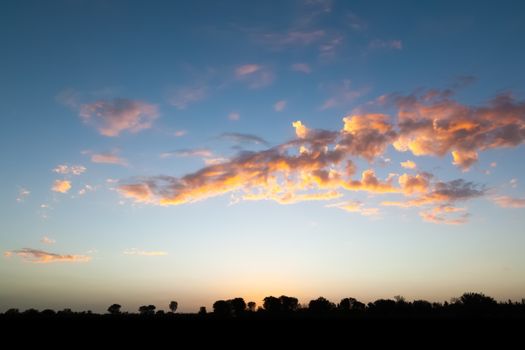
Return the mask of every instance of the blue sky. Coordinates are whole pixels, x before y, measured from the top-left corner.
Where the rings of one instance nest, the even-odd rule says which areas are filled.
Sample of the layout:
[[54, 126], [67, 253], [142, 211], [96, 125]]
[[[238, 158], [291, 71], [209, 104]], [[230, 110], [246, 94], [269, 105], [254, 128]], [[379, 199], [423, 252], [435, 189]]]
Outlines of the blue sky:
[[525, 204], [523, 150], [525, 135], [525, 84], [520, 73], [525, 59], [523, 5], [516, 1], [408, 2], [368, 1], [187, 1], [15, 1], [2, 4], [0, 14], [0, 92], [2, 185], [0, 234], [1, 262], [0, 308], [65, 308], [103, 310], [116, 301], [132, 312], [145, 303], [166, 309], [170, 300], [178, 300], [181, 310], [191, 312], [218, 299], [239, 296], [259, 303], [265, 295], [296, 295], [302, 303], [321, 295], [336, 301], [351, 296], [366, 301], [397, 295], [443, 301], [467, 291], [480, 291], [501, 299], [521, 299], [525, 294], [525, 240], [521, 232]]

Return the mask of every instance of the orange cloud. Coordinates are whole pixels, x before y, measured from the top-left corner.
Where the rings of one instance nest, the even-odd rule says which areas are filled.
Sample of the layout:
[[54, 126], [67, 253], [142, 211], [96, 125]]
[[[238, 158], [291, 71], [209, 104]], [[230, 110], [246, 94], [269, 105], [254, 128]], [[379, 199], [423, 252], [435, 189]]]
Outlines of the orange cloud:
[[422, 219], [425, 221], [437, 224], [457, 225], [466, 223], [470, 215], [466, 212], [464, 208], [459, 208], [448, 206], [436, 206], [430, 210], [422, 211], [419, 213]]
[[473, 107], [460, 104], [451, 98], [452, 92], [431, 90], [421, 95], [412, 95], [397, 98], [399, 135], [393, 145], [399, 151], [410, 151], [415, 155], [427, 155], [442, 156], [450, 152], [453, 158], [453, 163], [464, 170], [468, 170], [478, 159], [478, 152], [490, 149], [517, 146], [525, 141], [525, 102], [518, 102], [509, 94], [502, 94], [490, 101], [487, 106], [479, 107]]
[[136, 133], [142, 130], [150, 128], [155, 120], [158, 116], [157, 106], [140, 101], [124, 99], [117, 99], [109, 101], [102, 100], [87, 104], [80, 105], [80, 116], [85, 123], [93, 126], [104, 136], [114, 137], [125, 131]]
[[347, 212], [358, 213], [364, 216], [377, 216], [379, 213], [379, 208], [365, 208], [363, 203], [359, 201], [345, 201], [347, 202], [343, 202], [332, 204], [327, 205], [325, 206], [329, 208], [333, 207], [341, 209], [347, 211]]
[[352, 155], [360, 156], [370, 161], [376, 157], [384, 153], [386, 147], [395, 139], [396, 134], [393, 130], [392, 126], [389, 122], [389, 116], [382, 114], [364, 114], [362, 115], [355, 115], [344, 117], [343, 139], [338, 143], [338, 147], [342, 148], [346, 152]]
[[306, 136], [308, 135], [308, 129], [307, 127], [303, 125], [301, 121], [296, 121], [292, 123], [292, 124], [295, 129], [297, 137], [302, 139], [307, 137]]
[[518, 198], [507, 196], [497, 196], [492, 198], [495, 203], [501, 207], [508, 208], [524, 208], [525, 206], [525, 198]]
[[23, 249], [8, 251], [3, 254], [7, 257], [14, 255], [18, 256], [22, 258], [26, 261], [33, 263], [42, 263], [65, 262], [87, 262], [91, 260], [91, 256], [81, 255], [70, 255], [72, 254], [63, 255], [30, 248], [21, 248]]
[[52, 191], [62, 193], [67, 193], [71, 188], [71, 182], [67, 180], [55, 180], [55, 181], [51, 189]]
[[408, 161], [401, 162], [400, 164], [403, 168], [410, 169], [415, 169], [417, 167], [416, 163], [410, 160], [406, 160]]

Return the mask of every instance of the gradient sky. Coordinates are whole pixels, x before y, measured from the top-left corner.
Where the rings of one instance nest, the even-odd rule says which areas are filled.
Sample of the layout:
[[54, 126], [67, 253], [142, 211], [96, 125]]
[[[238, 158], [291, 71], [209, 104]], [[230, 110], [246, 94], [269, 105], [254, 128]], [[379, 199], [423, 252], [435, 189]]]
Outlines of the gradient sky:
[[228, 1], [116, 1], [88, 0], [20, 1], [4, 1], [0, 6], [0, 114], [1, 180], [0, 219], [0, 309], [28, 307], [103, 311], [115, 301], [131, 312], [146, 303], [166, 310], [170, 300], [178, 300], [181, 311], [194, 312], [216, 300], [240, 296], [260, 304], [263, 296], [284, 294], [298, 297], [302, 303], [321, 295], [336, 302], [345, 296], [367, 301], [395, 296], [443, 301], [467, 291], [483, 292], [501, 300], [525, 298], [525, 211], [525, 82], [523, 75], [525, 24], [525, 6], [519, 1]]

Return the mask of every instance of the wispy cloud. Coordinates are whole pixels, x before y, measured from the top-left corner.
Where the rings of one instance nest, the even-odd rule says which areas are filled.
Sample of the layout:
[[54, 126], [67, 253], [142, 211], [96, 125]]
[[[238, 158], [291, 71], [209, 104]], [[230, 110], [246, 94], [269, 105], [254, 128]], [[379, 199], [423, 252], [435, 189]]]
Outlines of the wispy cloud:
[[166, 152], [161, 154], [160, 157], [162, 158], [166, 158], [174, 156], [179, 157], [193, 157], [210, 158], [214, 156], [213, 152], [209, 149], [205, 148], [199, 148], [197, 149], [184, 149], [178, 150], [171, 152]]
[[96, 188], [88, 184], [86, 184], [78, 191], [78, 195], [81, 196], [82, 196], [88, 193], [89, 192], [95, 191]]
[[240, 120], [240, 114], [237, 112], [232, 112], [228, 114], [228, 119], [231, 121], [236, 121]]
[[519, 198], [507, 196], [496, 196], [491, 199], [499, 206], [505, 208], [524, 208], [525, 206], [525, 198]]
[[181, 137], [187, 135], [187, 130], [178, 130], [174, 132], [174, 136], [177, 137]]
[[228, 140], [237, 143], [242, 144], [246, 144], [251, 143], [261, 145], [269, 145], [269, 143], [264, 139], [258, 136], [252, 134], [248, 134], [231, 132], [226, 132], [228, 133], [224, 133], [219, 136], [221, 139]]
[[96, 153], [95, 153], [91, 151], [84, 151], [81, 153], [85, 154], [89, 154], [91, 162], [101, 164], [112, 164], [125, 166], [129, 164], [128, 163], [127, 160], [123, 158], [118, 155], [118, 150], [114, 150], [110, 152]]
[[31, 193], [27, 188], [23, 187], [19, 187], [18, 191], [18, 195], [17, 196], [16, 201], [20, 203], [24, 201], [30, 194]]
[[303, 63], [295, 63], [291, 65], [292, 72], [293, 71], [300, 72], [302, 73], [309, 74], [313, 71], [312, 70], [309, 64]]
[[52, 239], [47, 236], [43, 236], [40, 240], [41, 243], [48, 245], [52, 245], [56, 243], [56, 240]]
[[148, 251], [140, 250], [136, 248], [130, 248], [132, 249], [127, 249], [122, 253], [125, 255], [147, 256], [164, 256], [168, 255], [168, 253], [164, 251]]
[[326, 205], [326, 207], [330, 208], [335, 207], [344, 210], [348, 212], [357, 213], [364, 216], [375, 216], [379, 215], [379, 208], [369, 207], [368, 208], [360, 201], [347, 201]]
[[339, 47], [343, 42], [343, 36], [339, 35], [334, 37], [333, 37], [328, 40], [319, 46], [319, 54], [321, 58], [329, 58], [335, 56], [336, 52]]
[[101, 135], [112, 137], [119, 136], [122, 132], [127, 131], [131, 133], [136, 133], [142, 130], [150, 128], [155, 120], [158, 116], [158, 109], [156, 105], [150, 104], [140, 101], [125, 99], [115, 99], [110, 101], [102, 100], [80, 106], [80, 116], [85, 123], [93, 126], [98, 130]]
[[275, 79], [275, 75], [271, 69], [265, 66], [258, 64], [246, 64], [235, 68], [235, 75], [236, 79], [245, 83], [249, 86], [248, 87], [253, 89], [262, 88], [270, 85]]
[[347, 105], [365, 94], [369, 90], [366, 88], [361, 88], [357, 89], [353, 88], [350, 80], [347, 79], [342, 81], [342, 83], [327, 88], [331, 92], [332, 96], [324, 101], [320, 109], [325, 110], [333, 108]]
[[168, 99], [169, 103], [179, 109], [186, 109], [189, 105], [204, 99], [207, 95], [207, 86], [197, 86], [195, 87], [187, 87], [177, 88], [170, 91]]
[[286, 106], [287, 102], [286, 100], [278, 100], [274, 105], [274, 110], [278, 112], [280, 112], [284, 110]]
[[369, 49], [386, 49], [401, 50], [403, 49], [403, 45], [401, 40], [386, 40], [376, 39], [371, 41], [368, 45]]
[[87, 170], [85, 166], [79, 165], [74, 165], [70, 166], [66, 165], [59, 165], [53, 169], [52, 170], [53, 172], [64, 175], [72, 174], [73, 175], [80, 175], [84, 173]]
[[87, 262], [91, 260], [91, 256], [81, 255], [77, 255], [67, 254], [63, 255], [30, 248], [22, 248], [22, 249], [7, 251], [3, 254], [7, 257], [18, 256], [28, 262], [35, 263], [43, 263], [66, 262]]
[[360, 17], [354, 13], [351, 12], [346, 15], [346, 20], [347, 18], [346, 24], [351, 28], [356, 31], [363, 31], [367, 29], [368, 27], [368, 23]]
[[67, 180], [55, 180], [51, 189], [52, 191], [66, 194], [71, 188], [71, 182]]

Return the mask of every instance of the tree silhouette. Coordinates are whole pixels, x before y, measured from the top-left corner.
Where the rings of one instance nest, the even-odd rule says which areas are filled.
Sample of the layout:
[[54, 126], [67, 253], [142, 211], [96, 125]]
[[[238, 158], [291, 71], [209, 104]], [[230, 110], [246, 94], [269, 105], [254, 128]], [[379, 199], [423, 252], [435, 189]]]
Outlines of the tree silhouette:
[[232, 308], [231, 304], [227, 301], [223, 300], [218, 300], [213, 304], [214, 314], [219, 317], [230, 317], [232, 314]]
[[265, 310], [271, 313], [276, 313], [280, 311], [281, 309], [281, 303], [280, 299], [273, 296], [268, 296], [263, 299], [263, 306]]
[[247, 305], [248, 311], [253, 312], [257, 311], [256, 310], [256, 303], [252, 301], [248, 302]]
[[169, 309], [170, 309], [172, 313], [175, 313], [178, 307], [178, 302], [176, 301], [171, 301], [169, 305]]
[[340, 301], [340, 302], [338, 306], [338, 309], [343, 312], [358, 311], [363, 311], [365, 308], [365, 304], [360, 302], [354, 298], [345, 298]]
[[113, 304], [109, 306], [107, 310], [111, 315], [117, 315], [121, 313], [120, 308], [121, 310], [121, 305], [117, 304]]
[[139, 307], [139, 311], [141, 315], [154, 315], [154, 314], [156, 307], [153, 305], [144, 305]]
[[203, 316], [205, 316], [207, 313], [206, 307], [202, 306], [201, 306], [199, 310], [198, 315]]
[[335, 304], [334, 304], [325, 298], [324, 297], [320, 297], [318, 298], [310, 301], [309, 304], [309, 311], [314, 313], [319, 314], [327, 313], [334, 309], [335, 309]]
[[297, 310], [298, 308], [298, 299], [294, 297], [290, 297], [282, 295], [279, 299], [281, 304], [281, 311], [284, 312], [293, 312]]
[[243, 314], [241, 313], [244, 313], [246, 309], [246, 304], [243, 298], [238, 297], [227, 301], [230, 303], [232, 310], [236, 316], [239, 316]]

